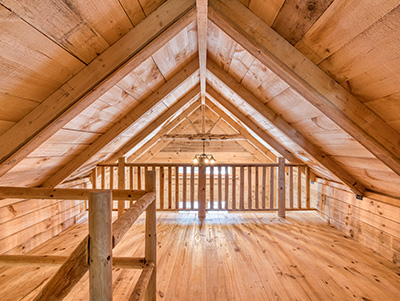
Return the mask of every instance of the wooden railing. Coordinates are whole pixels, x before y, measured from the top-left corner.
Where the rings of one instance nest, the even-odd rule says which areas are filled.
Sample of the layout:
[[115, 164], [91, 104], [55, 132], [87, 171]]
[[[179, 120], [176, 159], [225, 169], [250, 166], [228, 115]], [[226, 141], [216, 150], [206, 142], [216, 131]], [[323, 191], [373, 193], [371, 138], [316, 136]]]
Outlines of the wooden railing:
[[[140, 189], [143, 182], [143, 173], [148, 170], [154, 170], [156, 174], [157, 197], [156, 202], [158, 210], [197, 210], [203, 206], [204, 210], [257, 211], [279, 211], [279, 196], [284, 191], [283, 195], [284, 201], [280, 201], [286, 210], [299, 210], [310, 209], [309, 170], [307, 166], [295, 164], [287, 164], [283, 161], [275, 164], [216, 164], [212, 166], [200, 166], [189, 164], [167, 164], [125, 163], [122, 158], [118, 164], [99, 164], [92, 176], [96, 187], [107, 188], [114, 187], [134, 189]], [[129, 203], [123, 203], [124, 208], [128, 207]], [[283, 168], [283, 173], [279, 173], [279, 167]], [[284, 188], [280, 190], [280, 182]], [[113, 209], [117, 209], [116, 202]]]
[[[59, 269], [46, 284], [34, 300], [63, 300], [89, 269], [89, 284], [90, 300], [112, 300], [112, 268], [143, 269], [129, 300], [142, 300], [146, 295], [146, 300], [156, 300], [156, 211], [155, 174], [151, 171], [145, 174], [145, 189], [133, 190], [59, 189], [27, 188], [0, 187], [0, 198], [60, 199], [77, 200], [88, 200], [89, 206], [89, 234], [82, 240], [69, 257], [58, 256], [0, 255], [0, 265], [61, 265]], [[144, 211], [146, 211], [145, 240], [145, 254], [144, 258], [120, 257], [113, 257], [112, 250], [121, 240], [128, 230]], [[113, 198], [123, 202], [127, 200], [135, 203], [128, 209], [117, 220], [112, 223], [112, 202]]]

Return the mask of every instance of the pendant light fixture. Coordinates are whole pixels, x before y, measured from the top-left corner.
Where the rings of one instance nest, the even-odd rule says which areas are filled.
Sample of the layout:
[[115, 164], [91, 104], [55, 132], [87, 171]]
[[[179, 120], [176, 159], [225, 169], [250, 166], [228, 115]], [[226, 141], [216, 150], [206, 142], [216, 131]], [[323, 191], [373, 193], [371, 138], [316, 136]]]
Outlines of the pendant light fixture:
[[194, 164], [214, 164], [216, 161], [212, 154], [206, 154], [205, 151], [205, 143], [206, 139], [202, 139], [203, 143], [203, 153], [201, 154], [196, 154], [192, 161], [193, 161]]

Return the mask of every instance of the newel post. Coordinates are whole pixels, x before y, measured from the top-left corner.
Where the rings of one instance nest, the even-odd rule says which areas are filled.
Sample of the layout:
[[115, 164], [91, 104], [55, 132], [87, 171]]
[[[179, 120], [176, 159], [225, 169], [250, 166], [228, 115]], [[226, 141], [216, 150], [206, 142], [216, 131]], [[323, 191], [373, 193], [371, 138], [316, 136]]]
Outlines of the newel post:
[[[145, 298], [146, 301], [156, 301], [156, 294], [157, 290], [156, 285], [156, 265], [157, 258], [156, 251], [157, 247], [156, 228], [156, 199], [148, 207], [146, 210], [145, 240], [145, 262], [154, 262], [155, 266], [151, 277], [146, 291]], [[148, 192], [156, 192], [156, 182], [155, 171], [153, 170], [151, 171], [147, 171], [145, 175], [145, 190]]]
[[284, 218], [285, 216], [285, 165], [285, 158], [281, 157], [279, 157], [278, 166], [278, 183], [279, 187], [278, 194], [278, 216]]
[[112, 300], [112, 214], [112, 191], [104, 191], [95, 193], [91, 192], [89, 194], [89, 276], [90, 298], [91, 301], [108, 301]]

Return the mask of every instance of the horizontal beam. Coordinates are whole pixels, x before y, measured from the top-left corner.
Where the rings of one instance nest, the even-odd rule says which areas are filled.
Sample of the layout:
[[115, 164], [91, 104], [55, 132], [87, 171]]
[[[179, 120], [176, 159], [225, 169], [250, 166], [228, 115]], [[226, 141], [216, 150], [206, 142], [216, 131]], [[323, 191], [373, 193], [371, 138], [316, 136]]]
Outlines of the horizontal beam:
[[[59, 266], [63, 264], [68, 258], [68, 256], [46, 255], [25, 255], [0, 255], [0, 266]], [[142, 269], [146, 266], [144, 258], [140, 257], [113, 257], [112, 260], [113, 268], [132, 269]]]
[[[106, 190], [94, 189], [63, 189], [41, 188], [30, 188], [8, 187], [0, 187], [0, 198], [36, 199], [44, 199], [67, 200], [89, 200], [89, 192], [101, 192]], [[136, 200], [142, 197], [146, 194], [146, 190], [111, 190], [113, 195], [113, 200]]]
[[176, 139], [195, 140], [245, 140], [242, 135], [238, 134], [167, 134], [162, 137], [162, 138], [171, 139]]
[[191, 23], [195, 20], [194, 0], [169, 0], [101, 54], [51, 95], [16, 124], [0, 137], [1, 142], [0, 149], [0, 177], [19, 163], [38, 147], [90, 105], [133, 70], [146, 60]]

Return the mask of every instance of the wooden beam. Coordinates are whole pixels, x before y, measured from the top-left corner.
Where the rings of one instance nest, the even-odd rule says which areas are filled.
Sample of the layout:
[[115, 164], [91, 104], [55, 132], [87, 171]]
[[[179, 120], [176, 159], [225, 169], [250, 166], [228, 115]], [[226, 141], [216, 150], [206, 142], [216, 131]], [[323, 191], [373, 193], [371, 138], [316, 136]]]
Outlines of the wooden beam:
[[[148, 262], [139, 277], [138, 281], [136, 283], [132, 293], [128, 300], [131, 301], [137, 301], [144, 300], [144, 297], [149, 285], [153, 275], [154, 274], [155, 266], [154, 262]], [[157, 300], [154, 298], [150, 299], [148, 300]]]
[[208, 0], [196, 0], [197, 18], [198, 45], [200, 75], [201, 100], [203, 105], [205, 103], [206, 81], [207, 73], [206, 69], [207, 57], [207, 29], [208, 19], [207, 15], [208, 9]]
[[[161, 87], [123, 117], [110, 129], [106, 133], [102, 135], [81, 153], [52, 176], [41, 186], [48, 187], [54, 187], [59, 184], [93, 156], [100, 151], [131, 126], [136, 121], [161, 101], [165, 97], [171, 94], [179, 87], [198, 70], [198, 64], [197, 60], [193, 60]], [[119, 155], [116, 160], [120, 157], [124, 155]]]
[[285, 216], [286, 202], [285, 190], [286, 192], [285, 177], [285, 158], [279, 157], [278, 176], [278, 216], [282, 218], [286, 217]]
[[[160, 129], [158, 133], [137, 150], [132, 154], [128, 157], [127, 161], [130, 163], [134, 162], [150, 149], [159, 139], [160, 137], [169, 132], [172, 130], [185, 119], [186, 119], [188, 115], [194, 111], [199, 107], [200, 103], [199, 101], [196, 101], [188, 108], [183, 112], [177, 116], [173, 119], [167, 122], [165, 126]], [[112, 163], [108, 161], [107, 159], [107, 162]]]
[[146, 162], [148, 161], [155, 156], [163, 149], [173, 141], [172, 139], [160, 139], [154, 143], [147, 151], [140, 156], [140, 162]]
[[336, 176], [351, 189], [360, 195], [364, 195], [365, 187], [360, 183], [329, 156], [327, 154], [323, 153], [321, 149], [315, 145], [290, 125], [286, 121], [267, 106], [238, 82], [213, 62], [209, 60], [208, 65], [208, 70], [224, 83], [227, 87], [233, 91], [264, 117], [269, 123], [281, 131], [286, 136], [293, 141], [322, 165]]
[[232, 127], [244, 137], [253, 145], [258, 149], [269, 159], [269, 161], [274, 163], [277, 162], [277, 156], [274, 154], [257, 139], [241, 125], [235, 120], [217, 106], [207, 99], [205, 104], [217, 114], [220, 116]]
[[171, 139], [175, 139], [194, 140], [204, 140], [202, 139], [211, 140], [244, 140], [243, 136], [239, 134], [167, 134], [163, 136], [162, 137], [162, 138]]
[[90, 240], [89, 257], [89, 290], [90, 300], [103, 300], [105, 301], [112, 300], [112, 244], [112, 191], [105, 191], [101, 192], [89, 193], [89, 236]]
[[146, 137], [149, 135], [174, 114], [183, 107], [188, 104], [191, 105], [199, 96], [199, 86], [196, 86], [186, 94], [160, 115], [146, 127], [143, 129], [121, 147], [113, 154], [107, 159], [107, 162], [115, 162], [120, 157], [124, 156], [127, 152], [133, 148]]
[[[0, 187], [0, 198], [4, 199], [8, 198], [27, 199], [43, 199], [66, 200], [89, 200], [89, 192], [100, 192], [105, 190], [97, 189], [65, 189], [39, 188], [5, 187]], [[143, 190], [112, 190], [113, 194], [113, 199], [118, 200], [131, 199], [136, 200], [144, 196], [146, 192]], [[1, 199], [0, 202], [1, 205]]]
[[189, 123], [193, 129], [197, 134], [200, 134], [200, 132], [197, 128], [193, 123], [189, 117], [186, 117], [186, 119]]
[[220, 103], [225, 109], [229, 111], [235, 116], [244, 124], [261, 138], [280, 154], [288, 160], [293, 163], [301, 163], [292, 153], [287, 150], [278, 142], [263, 129], [255, 123], [248, 117], [228, 101], [221, 95], [208, 85], [207, 87], [207, 96], [216, 103]]
[[64, 126], [77, 115], [148, 58], [185, 28], [195, 20], [194, 0], [169, 0], [140, 23], [95, 59], [86, 67], [69, 80], [4, 134], [0, 138], [2, 142], [0, 146], [0, 177], [20, 162], [39, 146]]
[[[235, 40], [244, 48], [286, 82], [295, 90], [367, 149], [396, 173], [400, 176], [400, 134], [392, 128], [382, 119], [323, 71], [238, 1], [232, 0], [211, 0], [208, 13], [210, 20]], [[353, 190], [363, 191], [362, 187]]]
[[[58, 266], [62, 265], [68, 258], [67, 256], [47, 255], [29, 255], [25, 254], [23, 255], [0, 255], [0, 266]], [[145, 259], [140, 257], [114, 257], [112, 262], [113, 268], [134, 269], [141, 269], [145, 267]]]

